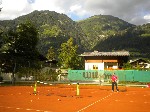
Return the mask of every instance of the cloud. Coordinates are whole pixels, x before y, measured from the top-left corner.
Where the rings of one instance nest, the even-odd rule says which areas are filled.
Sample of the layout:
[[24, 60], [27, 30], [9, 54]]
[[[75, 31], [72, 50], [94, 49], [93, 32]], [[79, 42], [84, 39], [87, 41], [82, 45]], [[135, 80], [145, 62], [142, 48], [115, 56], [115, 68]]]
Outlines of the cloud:
[[150, 14], [144, 16], [144, 20], [146, 20], [146, 23], [150, 23]]
[[31, 4], [36, 2], [35, 1], [35, 0], [26, 0], [29, 1], [27, 2]]
[[150, 13], [149, 15], [145, 15], [144, 18], [144, 19], [149, 20], [150, 20]]
[[[71, 6], [68, 12], [69, 15], [72, 15], [70, 17], [74, 19], [74, 20], [83, 19], [90, 16], [86, 10], [84, 10], [80, 4], [76, 4], [76, 5]], [[75, 19], [75, 17], [76, 17], [76, 18]]]
[[81, 5], [73, 5], [75, 6], [71, 6], [70, 9], [71, 12], [80, 10], [81, 9]]
[[148, 0], [98, 0], [94, 2], [91, 1], [93, 0], [86, 0], [85, 5], [85, 10], [95, 14], [97, 14], [112, 15], [118, 17], [124, 20], [134, 24], [142, 24], [146, 22], [146, 20], [142, 17], [144, 17], [146, 13], [150, 14], [150, 6], [149, 8], [150, 1]]
[[57, 7], [56, 0], [51, 1], [49, 0], [36, 0], [34, 4], [33, 5], [33, 9], [36, 10], [40, 10], [38, 11], [42, 10], [46, 10], [55, 11], [59, 13], [65, 13], [63, 8], [62, 8], [58, 6]]
[[1, 12], [0, 13], [0, 19], [2, 20], [9, 19], [13, 19], [17, 17], [28, 13], [32, 10], [33, 10], [31, 4], [28, 3], [27, 0], [6, 0], [2, 2], [2, 7], [3, 7]]
[[105, 15], [111, 15], [117, 17], [126, 21], [130, 23], [138, 25], [150, 22], [149, 15], [150, 17], [150, 10], [149, 3], [150, 5], [150, 0], [3, 0], [3, 2], [1, 6], [3, 7], [2, 12], [0, 12], [0, 20], [9, 19], [13, 19], [24, 14], [27, 14], [35, 10], [46, 10], [55, 11], [59, 13], [63, 13], [66, 14], [74, 20], [79, 20], [84, 19], [91, 16], [96, 15], [102, 14]]

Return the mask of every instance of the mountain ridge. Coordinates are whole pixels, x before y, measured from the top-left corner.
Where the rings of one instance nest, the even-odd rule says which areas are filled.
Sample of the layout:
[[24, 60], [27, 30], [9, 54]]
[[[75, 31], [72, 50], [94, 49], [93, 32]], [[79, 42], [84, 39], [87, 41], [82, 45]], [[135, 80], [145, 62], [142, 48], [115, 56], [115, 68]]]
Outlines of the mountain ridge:
[[[25, 20], [29, 20], [33, 22], [39, 31], [39, 36], [40, 40], [38, 46], [39, 51], [44, 55], [46, 55], [48, 49], [52, 46], [55, 48], [55, 52], [60, 47], [61, 43], [66, 42], [72, 36], [75, 42], [79, 47], [79, 49], [78, 53], [81, 53], [85, 51], [90, 51], [97, 50], [102, 51], [123, 50], [129, 50], [131, 53], [133, 57], [142, 57], [143, 53], [145, 58], [150, 58], [150, 54], [147, 52], [150, 52], [149, 48], [145, 46], [149, 44], [150, 35], [149, 28], [150, 25], [148, 24], [141, 25], [137, 26], [129, 23], [123, 20], [118, 18], [111, 15], [96, 15], [80, 21], [74, 21], [70, 18], [67, 15], [58, 13], [54, 11], [49, 11], [45, 10], [47, 11], [34, 11], [26, 15], [21, 16], [12, 20], [6, 20], [0, 21], [0, 26], [1, 30], [6, 31], [9, 29], [11, 29], [15, 28], [18, 24], [27, 21]], [[134, 54], [139, 54], [135, 56]], [[143, 44], [139, 43], [142, 42]]]

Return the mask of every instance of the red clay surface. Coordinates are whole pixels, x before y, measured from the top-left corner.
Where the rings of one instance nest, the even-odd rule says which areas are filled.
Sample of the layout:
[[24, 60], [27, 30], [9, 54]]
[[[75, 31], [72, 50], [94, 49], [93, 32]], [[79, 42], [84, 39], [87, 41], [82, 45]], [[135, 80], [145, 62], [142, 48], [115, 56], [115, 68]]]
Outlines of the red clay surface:
[[[150, 112], [150, 88], [132, 87], [119, 87], [121, 91], [119, 92], [112, 92], [111, 90], [111, 86], [105, 86], [93, 85], [89, 86], [85, 85], [80, 85], [80, 95], [76, 97], [76, 85], [57, 85], [51, 86], [53, 85], [49, 86], [38, 86], [37, 89], [38, 92], [36, 96], [33, 93], [33, 87], [29, 86], [16, 86], [0, 87], [0, 112], [112, 112], [110, 111], [117, 112]], [[123, 92], [126, 88], [127, 90], [128, 91]]]

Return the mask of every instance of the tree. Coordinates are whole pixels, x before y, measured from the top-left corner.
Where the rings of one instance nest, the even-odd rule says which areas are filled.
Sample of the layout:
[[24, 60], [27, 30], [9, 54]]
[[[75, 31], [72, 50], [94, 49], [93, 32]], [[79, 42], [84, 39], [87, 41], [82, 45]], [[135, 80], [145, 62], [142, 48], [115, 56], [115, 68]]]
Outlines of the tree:
[[52, 47], [50, 47], [46, 56], [48, 60], [52, 60], [55, 59], [55, 55], [54, 48]]
[[[1, 57], [3, 57], [1, 61], [1, 64], [3, 64], [3, 68], [5, 71], [6, 72], [12, 72], [12, 81], [14, 78], [14, 74], [20, 69], [24, 67], [33, 67], [37, 66], [37, 63], [39, 54], [37, 50], [36, 46], [38, 42], [38, 33], [36, 29], [30, 22], [25, 22], [27, 23], [22, 23], [17, 26], [16, 30], [11, 30], [5, 35], [3, 47], [2, 45], [1, 50]], [[13, 84], [13, 81], [12, 82]]]
[[[0, 0], [0, 6], [2, 4], [2, 0]], [[2, 9], [2, 8], [1, 6], [0, 9], [0, 13]]]
[[21, 55], [25, 55], [25, 58], [30, 59], [35, 59], [35, 56], [37, 56], [37, 48], [36, 48], [38, 41], [38, 33], [36, 29], [30, 22], [25, 22], [27, 23], [18, 25], [17, 30], [17, 37], [18, 39], [16, 41], [16, 46], [15, 46], [18, 53], [23, 54]]
[[42, 34], [43, 36], [56, 37], [62, 35], [61, 29], [57, 26], [56, 25], [52, 26], [51, 26], [47, 24], [44, 25], [43, 26], [42, 24], [41, 29], [43, 29]]
[[60, 66], [62, 66], [64, 68], [68, 68], [75, 69], [79, 68], [81, 60], [82, 59], [78, 56], [77, 51], [78, 46], [73, 44], [73, 38], [70, 38], [66, 43], [62, 43], [60, 49], [58, 50], [59, 52], [59, 56], [58, 57]]
[[3, 37], [2, 36], [3, 32], [0, 28], [0, 49], [2, 45], [2, 39]]
[[131, 70], [132, 69], [132, 65], [128, 62], [123, 64], [123, 69], [127, 70]]

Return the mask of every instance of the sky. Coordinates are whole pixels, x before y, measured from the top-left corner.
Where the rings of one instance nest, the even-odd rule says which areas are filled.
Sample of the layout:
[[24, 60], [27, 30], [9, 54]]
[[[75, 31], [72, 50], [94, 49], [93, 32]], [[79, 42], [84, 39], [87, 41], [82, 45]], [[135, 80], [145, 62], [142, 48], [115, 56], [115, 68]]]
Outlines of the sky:
[[36, 10], [40, 11], [43, 10], [55, 11], [56, 12], [65, 14], [73, 20], [75, 21], [82, 20], [95, 15], [111, 15], [119, 18], [124, 20], [128, 22], [136, 25], [140, 25], [148, 23], [150, 23], [150, 0], [0, 0], [0, 8], [2, 8], [1, 12], [0, 13], [0, 20], [7, 20], [14, 19], [20, 16], [28, 14]]

